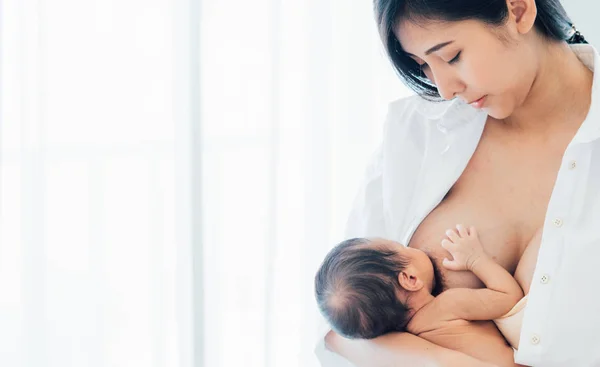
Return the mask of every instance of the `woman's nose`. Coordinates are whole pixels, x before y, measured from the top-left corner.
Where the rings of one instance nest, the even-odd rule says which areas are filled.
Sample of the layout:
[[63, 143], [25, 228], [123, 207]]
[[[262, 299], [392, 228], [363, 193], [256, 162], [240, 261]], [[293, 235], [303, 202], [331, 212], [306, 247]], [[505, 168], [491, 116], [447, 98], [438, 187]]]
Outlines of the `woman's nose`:
[[457, 76], [452, 73], [446, 72], [439, 72], [434, 74], [434, 82], [436, 86], [441, 97], [446, 100], [450, 100], [460, 93], [464, 90], [464, 85]]

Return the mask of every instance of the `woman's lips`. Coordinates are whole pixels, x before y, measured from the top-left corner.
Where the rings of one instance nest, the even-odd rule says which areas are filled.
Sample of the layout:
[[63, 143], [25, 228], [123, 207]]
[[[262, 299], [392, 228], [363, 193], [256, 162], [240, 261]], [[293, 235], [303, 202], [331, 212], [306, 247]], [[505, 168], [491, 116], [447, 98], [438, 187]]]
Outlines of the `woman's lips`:
[[470, 103], [469, 103], [472, 107], [480, 109], [481, 108], [482, 108], [485, 102], [487, 95], [486, 95], [477, 100]]

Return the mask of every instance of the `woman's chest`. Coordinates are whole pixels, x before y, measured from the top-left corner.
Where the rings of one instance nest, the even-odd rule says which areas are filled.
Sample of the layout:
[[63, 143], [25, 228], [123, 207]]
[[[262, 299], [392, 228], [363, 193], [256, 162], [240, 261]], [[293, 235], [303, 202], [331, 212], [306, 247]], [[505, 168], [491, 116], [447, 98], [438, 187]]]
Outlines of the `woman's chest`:
[[[538, 228], [542, 226], [562, 156], [561, 150], [554, 147], [531, 147], [519, 149], [500, 149], [482, 139], [466, 167], [443, 201], [429, 213], [417, 228], [408, 245], [426, 251], [439, 265], [444, 257], [450, 256], [440, 245], [441, 240], [445, 238], [445, 231], [459, 224], [477, 227], [484, 250], [496, 261], [510, 272], [513, 273], [526, 246]], [[470, 272], [449, 272], [439, 266], [445, 288], [462, 287], [480, 287], [484, 285]]]

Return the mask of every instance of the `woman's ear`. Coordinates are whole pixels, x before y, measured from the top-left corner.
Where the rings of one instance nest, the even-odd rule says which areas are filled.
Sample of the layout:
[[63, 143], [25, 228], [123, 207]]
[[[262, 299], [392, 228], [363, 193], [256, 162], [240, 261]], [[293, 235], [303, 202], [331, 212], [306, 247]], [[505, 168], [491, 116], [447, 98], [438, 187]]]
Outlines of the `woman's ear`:
[[506, 0], [508, 8], [509, 14], [509, 20], [513, 22], [516, 26], [516, 30], [521, 34], [525, 34], [531, 31], [534, 26], [537, 15], [537, 8], [535, 0]]
[[398, 281], [402, 288], [406, 290], [411, 292], [418, 291], [423, 288], [424, 284], [409, 267], [403, 271], [398, 274]]

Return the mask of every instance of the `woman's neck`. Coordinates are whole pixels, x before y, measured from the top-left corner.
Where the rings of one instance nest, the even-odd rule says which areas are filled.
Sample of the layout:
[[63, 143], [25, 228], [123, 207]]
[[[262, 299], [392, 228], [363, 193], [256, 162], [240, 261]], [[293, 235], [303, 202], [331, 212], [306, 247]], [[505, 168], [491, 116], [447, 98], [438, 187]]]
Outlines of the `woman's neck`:
[[566, 43], [553, 43], [546, 44], [540, 52], [542, 55], [538, 71], [528, 96], [523, 104], [508, 118], [503, 121], [508, 126], [531, 131], [545, 130], [559, 125], [570, 124], [581, 124], [588, 112], [591, 102], [591, 90], [593, 79], [593, 73], [579, 59]]

